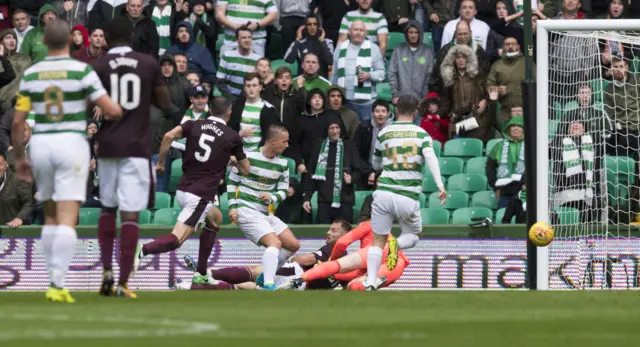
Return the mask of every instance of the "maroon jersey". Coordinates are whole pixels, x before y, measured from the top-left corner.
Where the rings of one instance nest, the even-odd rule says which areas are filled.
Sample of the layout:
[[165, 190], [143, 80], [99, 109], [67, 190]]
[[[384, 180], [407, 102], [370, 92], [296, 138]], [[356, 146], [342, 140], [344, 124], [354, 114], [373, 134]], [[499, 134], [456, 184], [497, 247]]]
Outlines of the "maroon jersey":
[[100, 78], [103, 85], [113, 100], [121, 105], [123, 112], [123, 118], [117, 121], [104, 121], [96, 135], [100, 146], [99, 157], [106, 158], [119, 158], [134, 157], [151, 158], [150, 106], [155, 88], [166, 83], [161, 73], [158, 64], [152, 56], [143, 53], [133, 52], [129, 47], [117, 47], [101, 58], [92, 62], [92, 66]]
[[219, 118], [209, 117], [208, 119], [190, 120], [181, 124], [183, 137], [186, 138], [186, 146], [183, 156], [183, 174], [177, 187], [178, 190], [190, 193], [210, 201], [214, 200], [220, 181], [224, 178], [230, 157], [235, 156], [238, 161], [246, 158], [243, 148], [243, 142], [240, 136]]

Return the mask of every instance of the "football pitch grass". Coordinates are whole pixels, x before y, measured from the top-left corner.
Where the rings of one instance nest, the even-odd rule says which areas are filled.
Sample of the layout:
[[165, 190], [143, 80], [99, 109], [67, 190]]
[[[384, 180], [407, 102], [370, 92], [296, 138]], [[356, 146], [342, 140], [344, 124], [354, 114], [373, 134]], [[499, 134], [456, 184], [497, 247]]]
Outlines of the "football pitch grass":
[[27, 346], [93, 347], [156, 346], [190, 347], [275, 346], [326, 347], [349, 346], [414, 346], [418, 347], [489, 346], [585, 347], [590, 346], [638, 346], [640, 335], [640, 292], [471, 292], [467, 291], [447, 292], [384, 291], [376, 292], [315, 291], [303, 292], [138, 292], [139, 299], [103, 298], [94, 293], [73, 293], [78, 303], [71, 305], [46, 303], [43, 293], [0, 292], [0, 346], [20, 347]]

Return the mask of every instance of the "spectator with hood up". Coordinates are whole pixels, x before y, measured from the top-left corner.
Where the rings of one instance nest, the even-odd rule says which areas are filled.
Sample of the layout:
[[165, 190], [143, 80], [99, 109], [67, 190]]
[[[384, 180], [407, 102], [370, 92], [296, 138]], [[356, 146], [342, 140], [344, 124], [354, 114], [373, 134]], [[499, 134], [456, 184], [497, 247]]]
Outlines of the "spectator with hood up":
[[185, 55], [188, 61], [188, 66], [187, 70], [198, 73], [201, 79], [204, 77], [210, 77], [215, 78], [216, 70], [213, 59], [209, 51], [201, 45], [195, 44], [192, 25], [189, 22], [183, 21], [176, 25], [176, 39], [175, 44], [170, 47], [166, 52], [168, 54], [181, 54]]
[[73, 42], [70, 47], [70, 51], [72, 54], [77, 51], [89, 47], [89, 35], [87, 29], [82, 25], [77, 25], [72, 28], [72, 38]]
[[50, 4], [46, 4], [41, 7], [38, 16], [38, 25], [28, 32], [23, 41], [20, 52], [30, 57], [34, 64], [44, 59], [48, 55], [48, 50], [46, 46], [43, 42], [44, 34], [44, 29], [47, 23], [56, 19], [56, 7]]
[[159, 58], [160, 69], [169, 89], [169, 93], [171, 100], [170, 105], [167, 111], [171, 115], [174, 120], [174, 126], [178, 125], [189, 106], [189, 100], [187, 93], [191, 86], [188, 80], [179, 75], [176, 64], [173, 57], [168, 54], [164, 54]]
[[389, 70], [389, 80], [393, 96], [395, 102], [397, 99], [397, 94], [405, 92], [412, 92], [420, 96], [426, 95], [428, 91], [428, 81], [434, 65], [434, 57], [433, 50], [423, 43], [423, 33], [420, 22], [412, 20], [407, 23], [404, 33], [406, 42], [402, 43], [395, 48], [392, 55]]
[[31, 59], [27, 56], [16, 51], [17, 47], [17, 36], [12, 29], [6, 29], [0, 33], [0, 42], [2, 45], [4, 50], [3, 54], [8, 60], [15, 75], [15, 77], [11, 82], [0, 89], [0, 117], [12, 107], [12, 101], [17, 93], [20, 81], [24, 72], [31, 64]]
[[285, 61], [292, 63], [297, 61], [298, 65], [298, 75], [304, 74], [303, 65], [304, 56], [308, 53], [312, 53], [317, 56], [319, 65], [319, 73], [324, 79], [328, 77], [329, 66], [333, 65], [333, 54], [334, 48], [333, 41], [326, 37], [326, 33], [324, 29], [320, 28], [318, 19], [314, 16], [310, 15], [305, 20], [305, 26], [298, 30], [298, 37], [288, 48], [284, 56]]

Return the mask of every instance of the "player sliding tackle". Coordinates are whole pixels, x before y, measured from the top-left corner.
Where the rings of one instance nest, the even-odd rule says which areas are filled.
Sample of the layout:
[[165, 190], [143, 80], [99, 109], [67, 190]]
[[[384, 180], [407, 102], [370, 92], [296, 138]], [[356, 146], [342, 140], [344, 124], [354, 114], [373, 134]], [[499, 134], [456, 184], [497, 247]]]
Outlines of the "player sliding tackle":
[[[26, 70], [20, 84], [12, 128], [12, 141], [16, 155], [16, 171], [21, 180], [31, 182], [33, 173], [37, 189], [37, 199], [43, 203], [45, 219], [41, 235], [43, 248], [51, 283], [45, 297], [52, 302], [74, 303], [74, 299], [65, 287], [65, 277], [77, 243], [76, 225], [80, 206], [86, 197], [86, 189], [89, 170], [89, 147], [85, 137], [86, 126], [85, 113], [87, 109], [86, 99], [90, 100], [102, 109], [107, 120], [118, 120], [122, 114], [120, 106], [111, 100], [94, 70], [86, 64], [69, 58], [70, 29], [66, 21], [53, 20], [47, 23], [43, 40], [48, 50], [48, 57]], [[26, 117], [31, 110], [35, 115], [35, 123], [29, 149], [29, 164], [23, 140]]]
[[[152, 103], [164, 111], [169, 105], [169, 91], [155, 59], [151, 55], [134, 52], [130, 46], [133, 35], [133, 25], [129, 19], [116, 18], [109, 25], [107, 32], [111, 48], [106, 56], [94, 62], [94, 66], [103, 84], [109, 87], [110, 94], [121, 106], [124, 112], [122, 120], [116, 121], [105, 119], [96, 136], [100, 146], [97, 165], [99, 179], [100, 199], [103, 206], [98, 224], [98, 237], [103, 267], [103, 279], [99, 294], [103, 296], [116, 296], [136, 298], [136, 294], [128, 289], [128, 280], [132, 271], [139, 233], [139, 212], [153, 205], [153, 175], [151, 170], [150, 125], [149, 112]], [[114, 277], [112, 266], [113, 251], [116, 232], [116, 214], [119, 209], [122, 220], [120, 238], [120, 273], [117, 287], [113, 289]]]
[[164, 253], [178, 248], [198, 227], [204, 220], [205, 224], [200, 236], [197, 273], [192, 278], [193, 284], [217, 284], [207, 273], [207, 265], [222, 219], [221, 212], [212, 205], [221, 180], [224, 176], [231, 157], [235, 156], [241, 174], [249, 173], [249, 163], [244, 152], [242, 139], [236, 132], [226, 125], [231, 115], [231, 103], [224, 97], [216, 97], [210, 109], [211, 116], [206, 119], [186, 121], [165, 134], [161, 144], [158, 161], [155, 168], [160, 173], [164, 171], [166, 156], [173, 141], [182, 138], [186, 138], [186, 146], [183, 158], [183, 174], [177, 188], [176, 199], [182, 209], [172, 233], [160, 237], [138, 249], [136, 257], [135, 270], [139, 266], [141, 258], [146, 255]]
[[398, 239], [390, 238], [386, 260], [387, 268], [392, 271], [398, 263], [398, 249], [406, 249], [415, 247], [419, 240], [419, 235], [422, 231], [422, 220], [420, 212], [419, 198], [422, 188], [422, 168], [425, 161], [439, 189], [438, 197], [445, 203], [447, 194], [442, 183], [439, 165], [433, 149], [432, 139], [424, 130], [414, 124], [419, 100], [414, 95], [403, 95], [398, 98], [396, 109], [397, 120], [382, 130], [378, 135], [372, 164], [375, 170], [383, 170], [373, 197], [371, 224], [374, 234], [373, 245], [368, 249], [367, 266], [367, 278], [365, 284], [366, 290], [375, 290], [380, 266], [383, 258], [383, 248], [391, 231], [394, 219], [400, 224], [401, 234]]
[[[230, 219], [235, 222], [248, 239], [257, 244], [266, 247], [262, 260], [262, 265], [264, 272], [264, 290], [275, 290], [275, 273], [282, 264], [299, 249], [299, 243], [287, 225], [269, 211], [269, 205], [278, 203], [286, 198], [289, 184], [289, 178], [288, 163], [281, 155], [288, 146], [289, 134], [283, 126], [271, 125], [268, 131], [268, 138], [263, 146], [247, 153], [251, 168], [247, 176], [241, 177], [232, 171], [229, 176], [227, 187], [229, 197]], [[199, 266], [203, 266], [199, 261]]]

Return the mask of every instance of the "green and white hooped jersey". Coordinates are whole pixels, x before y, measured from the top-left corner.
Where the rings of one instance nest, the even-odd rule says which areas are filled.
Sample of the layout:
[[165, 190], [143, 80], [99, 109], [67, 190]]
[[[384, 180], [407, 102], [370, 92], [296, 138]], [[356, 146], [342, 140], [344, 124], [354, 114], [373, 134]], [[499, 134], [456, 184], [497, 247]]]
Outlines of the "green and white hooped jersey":
[[272, 204], [277, 204], [286, 199], [289, 185], [288, 161], [279, 155], [271, 159], [265, 157], [262, 153], [261, 147], [256, 150], [246, 154], [250, 164], [250, 173], [246, 176], [241, 176], [232, 170], [229, 175], [227, 187], [229, 206], [230, 209], [245, 208], [249, 208], [267, 215], [269, 214], [269, 204], [258, 198], [261, 193], [266, 193], [270, 195]]
[[363, 14], [358, 10], [354, 10], [346, 13], [341, 22], [339, 33], [342, 34], [348, 34], [350, 28], [353, 22], [359, 20], [363, 22], [367, 31], [366, 35], [369, 40], [377, 44], [378, 44], [378, 34], [388, 34], [388, 23], [382, 13], [371, 10], [368, 14]]
[[271, 104], [261, 99], [257, 103], [251, 104], [246, 101], [241, 117], [240, 130], [251, 129], [254, 131], [252, 136], [243, 138], [244, 150], [247, 153], [258, 149], [262, 138], [260, 123], [260, 116], [261, 112], [264, 107], [273, 107]]
[[71, 132], [86, 134], [86, 98], [94, 101], [107, 93], [95, 71], [88, 64], [64, 56], [62, 57], [49, 57], [27, 69], [19, 86], [19, 92], [21, 96], [28, 97], [34, 117], [33, 134]]
[[[277, 8], [272, 0], [219, 0], [216, 6], [227, 5], [226, 14], [230, 21], [236, 24], [244, 25], [248, 22], [257, 22], [261, 20], [269, 13], [277, 12]], [[225, 28], [224, 35], [224, 43], [236, 42], [235, 31], [230, 29]], [[264, 28], [260, 28], [253, 33], [253, 40], [266, 40], [266, 31]]]
[[225, 81], [227, 85], [227, 89], [230, 94], [238, 96], [242, 93], [244, 86], [244, 77], [248, 74], [255, 71], [255, 67], [261, 56], [253, 52], [246, 56], [241, 55], [237, 49], [234, 49], [224, 52], [221, 56], [218, 70], [215, 76], [220, 80]]
[[377, 188], [378, 190], [390, 192], [418, 200], [422, 189], [423, 166], [425, 165], [425, 153], [433, 150], [433, 141], [426, 131], [410, 122], [393, 122], [382, 130], [378, 135], [373, 160], [373, 167], [383, 169]]

